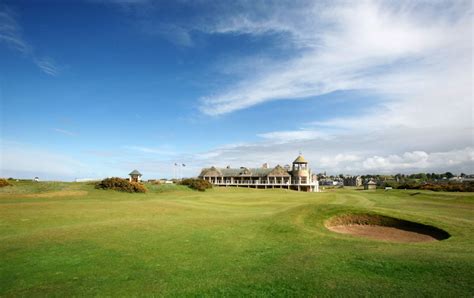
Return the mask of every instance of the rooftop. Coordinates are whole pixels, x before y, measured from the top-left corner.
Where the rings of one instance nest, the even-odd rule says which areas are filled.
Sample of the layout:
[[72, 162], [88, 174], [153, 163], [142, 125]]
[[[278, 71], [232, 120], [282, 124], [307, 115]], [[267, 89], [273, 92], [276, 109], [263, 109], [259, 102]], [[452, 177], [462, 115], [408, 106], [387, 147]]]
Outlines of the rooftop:
[[308, 163], [302, 155], [299, 155], [294, 161], [293, 163]]
[[131, 175], [137, 175], [142, 176], [142, 175], [139, 171], [135, 169], [136, 170], [134, 170], [130, 173], [128, 174]]

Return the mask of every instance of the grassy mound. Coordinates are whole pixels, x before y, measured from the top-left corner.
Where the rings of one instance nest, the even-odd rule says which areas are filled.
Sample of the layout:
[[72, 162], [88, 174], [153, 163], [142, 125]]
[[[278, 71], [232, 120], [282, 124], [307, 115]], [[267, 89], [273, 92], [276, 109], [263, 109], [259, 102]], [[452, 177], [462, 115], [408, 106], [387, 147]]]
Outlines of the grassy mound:
[[[345, 226], [375, 226], [379, 227], [392, 228], [383, 230], [379, 229], [371, 229], [373, 233], [383, 233], [398, 232], [395, 230], [400, 230], [417, 234], [430, 236], [432, 238], [438, 240], [444, 240], [450, 237], [449, 233], [441, 229], [431, 226], [409, 221], [386, 216], [375, 214], [346, 214], [338, 216], [332, 218], [326, 222], [326, 227], [334, 231], [350, 234], [359, 234], [360, 228], [359, 230], [349, 229], [344, 229]], [[369, 229], [365, 229], [366, 236], [370, 236], [370, 232]], [[334, 227], [340, 227], [335, 230]], [[376, 238], [377, 235], [372, 235]]]
[[120, 178], [114, 177], [112, 178], [107, 178], [96, 184], [96, 188], [101, 189], [109, 189], [119, 191], [132, 193], [136, 192], [139, 193], [143, 193], [147, 192], [147, 191], [146, 187], [142, 184], [137, 182], [131, 182], [128, 180]]

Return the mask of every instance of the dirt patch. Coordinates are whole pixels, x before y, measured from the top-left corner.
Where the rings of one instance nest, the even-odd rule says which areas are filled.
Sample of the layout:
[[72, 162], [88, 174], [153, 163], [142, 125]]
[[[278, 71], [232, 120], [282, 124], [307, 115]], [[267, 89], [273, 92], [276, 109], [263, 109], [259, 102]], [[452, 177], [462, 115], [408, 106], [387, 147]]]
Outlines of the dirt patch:
[[65, 190], [61, 191], [58, 191], [45, 193], [37, 194], [30, 194], [29, 196], [33, 197], [44, 198], [56, 197], [69, 196], [82, 196], [87, 195], [88, 192], [87, 191], [83, 191], [75, 190], [77, 191], [71, 190]]
[[332, 218], [326, 222], [326, 227], [331, 231], [344, 234], [349, 234], [362, 237], [380, 240], [396, 242], [418, 242], [437, 241], [446, 239], [450, 237], [449, 233], [436, 227], [394, 218], [385, 216], [370, 214], [349, 214]]

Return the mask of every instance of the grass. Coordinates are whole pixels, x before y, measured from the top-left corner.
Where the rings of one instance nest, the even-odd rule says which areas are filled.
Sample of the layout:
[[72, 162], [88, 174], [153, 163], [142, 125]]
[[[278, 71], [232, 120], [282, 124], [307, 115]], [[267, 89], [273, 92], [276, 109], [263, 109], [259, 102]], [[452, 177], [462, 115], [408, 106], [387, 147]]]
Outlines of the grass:
[[[395, 190], [391, 191], [328, 190], [324, 193], [299, 193], [294, 191], [223, 188], [200, 192], [177, 186], [152, 186], [147, 194], [132, 194], [98, 190], [88, 183], [54, 183], [14, 182], [15, 186], [0, 188], [0, 296], [278, 296], [433, 296], [472, 297], [474, 293], [474, 230], [474, 194]], [[418, 222], [442, 228], [452, 234], [449, 239], [438, 242], [414, 243], [393, 243], [366, 239], [330, 232], [324, 226], [324, 222], [333, 216], [351, 212], [369, 212]]]

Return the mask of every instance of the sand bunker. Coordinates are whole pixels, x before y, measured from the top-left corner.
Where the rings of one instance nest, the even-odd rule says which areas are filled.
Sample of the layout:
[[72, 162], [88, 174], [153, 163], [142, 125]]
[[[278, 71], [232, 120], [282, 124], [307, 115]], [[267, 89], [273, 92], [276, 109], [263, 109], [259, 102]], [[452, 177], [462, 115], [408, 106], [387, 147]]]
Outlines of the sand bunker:
[[370, 214], [348, 214], [334, 217], [326, 222], [326, 227], [331, 231], [344, 234], [349, 234], [373, 239], [396, 242], [418, 242], [437, 241], [446, 239], [450, 237], [449, 233], [436, 227], [430, 226], [408, 221], [385, 216]]

